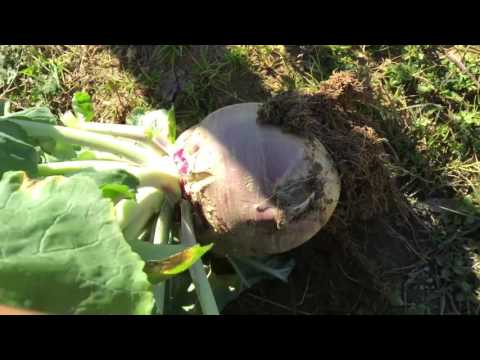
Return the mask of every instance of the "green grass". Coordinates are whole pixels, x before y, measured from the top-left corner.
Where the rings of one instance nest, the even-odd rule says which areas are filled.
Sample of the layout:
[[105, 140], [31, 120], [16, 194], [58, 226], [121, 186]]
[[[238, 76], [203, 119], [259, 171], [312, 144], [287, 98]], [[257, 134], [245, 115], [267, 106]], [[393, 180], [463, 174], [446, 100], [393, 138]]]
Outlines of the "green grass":
[[157, 46], [0, 46], [0, 96], [11, 100], [13, 110], [35, 105], [50, 105], [57, 114], [70, 108], [71, 97], [75, 91], [87, 91], [92, 95], [98, 120], [122, 122], [135, 107], [153, 108], [170, 106], [174, 100], [181, 130], [191, 126], [219, 107], [238, 102], [260, 101], [285, 90], [315, 90], [321, 81], [327, 79], [333, 71], [350, 70], [371, 84], [378, 106], [364, 110], [368, 115], [379, 119], [392, 151], [398, 159], [398, 166], [393, 170], [402, 184], [401, 190], [415, 205], [435, 199], [448, 200], [447, 210], [428, 213], [435, 226], [426, 237], [434, 245], [406, 276], [409, 286], [433, 287], [420, 303], [404, 305], [408, 311], [434, 313], [478, 313], [480, 266], [479, 234], [480, 210], [480, 105], [480, 48], [472, 46], [371, 46], [303, 45], [299, 46], [265, 45], [211, 46], [161, 45]]

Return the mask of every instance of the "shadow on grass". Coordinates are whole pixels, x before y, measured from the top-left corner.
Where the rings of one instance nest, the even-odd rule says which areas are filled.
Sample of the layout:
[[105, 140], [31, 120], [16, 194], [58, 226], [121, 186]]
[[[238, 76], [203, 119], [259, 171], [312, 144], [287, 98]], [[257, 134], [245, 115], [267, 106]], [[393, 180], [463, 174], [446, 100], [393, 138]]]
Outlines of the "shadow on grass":
[[[434, 207], [412, 206], [411, 211], [419, 221], [408, 224], [399, 222], [395, 216], [357, 225], [354, 231], [356, 239], [353, 247], [321, 232], [312, 240], [291, 252], [298, 262], [288, 285], [273, 281], [266, 281], [241, 295], [239, 299], [227, 307], [224, 312], [230, 314], [375, 314], [410, 312], [425, 313], [473, 313], [478, 305], [473, 293], [480, 284], [472, 269], [473, 263], [469, 252], [462, 248], [464, 244], [476, 245], [472, 234], [466, 233], [458, 244], [450, 238], [458, 231], [447, 222], [443, 227], [431, 220], [438, 217]], [[175, 103], [181, 130], [195, 124], [216, 109], [234, 103], [265, 100], [269, 95], [258, 75], [250, 70], [247, 59], [234, 55], [224, 46], [161, 46], [112, 46], [111, 51], [118, 56], [124, 68], [133, 74], [141, 85], [152, 107], [167, 107]], [[428, 164], [416, 150], [416, 141], [403, 132], [396, 109], [371, 109], [369, 115], [378, 118], [383, 133], [390, 142], [389, 152], [405, 167], [414, 166], [427, 168]], [[318, 80], [324, 80], [341, 65], [335, 55], [325, 47], [314, 49], [286, 46], [293, 59], [298, 59], [299, 51], [306, 51], [300, 61], [294, 60], [297, 71], [311, 71]], [[442, 198], [448, 195], [442, 191], [433, 194], [429, 188], [430, 184], [407, 173], [399, 177], [399, 186], [411, 187], [415, 184], [421, 190], [417, 197], [427, 202], [433, 197]], [[402, 51], [398, 48], [388, 50], [375, 48], [378, 56], [394, 56], [387, 51]], [[383, 273], [375, 272], [382, 266]], [[446, 215], [442, 209], [440, 215]]]
[[227, 105], [243, 102], [252, 102], [262, 101], [268, 97], [268, 93], [264, 88], [259, 77], [251, 71], [246, 58], [231, 52], [224, 46], [207, 46], [155, 45], [157, 46], [110, 46], [111, 50], [120, 60], [123, 67], [134, 75], [141, 86], [152, 107], [169, 107], [175, 105], [179, 126], [183, 130], [200, 121], [207, 115], [217, 109]]

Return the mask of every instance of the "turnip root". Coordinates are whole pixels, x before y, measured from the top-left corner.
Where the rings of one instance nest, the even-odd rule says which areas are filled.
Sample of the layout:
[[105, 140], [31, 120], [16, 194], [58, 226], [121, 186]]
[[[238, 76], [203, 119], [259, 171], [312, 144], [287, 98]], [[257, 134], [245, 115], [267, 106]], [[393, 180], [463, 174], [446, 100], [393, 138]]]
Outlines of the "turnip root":
[[184, 132], [176, 142], [177, 152], [185, 193], [197, 209], [197, 232], [199, 241], [216, 243], [212, 251], [221, 254], [256, 256], [286, 252], [309, 240], [327, 223], [335, 209], [340, 195], [340, 179], [332, 160], [324, 146], [314, 138], [307, 139], [290, 134], [270, 125], [262, 125], [257, 122], [257, 114], [261, 103], [243, 103], [222, 108], [211, 114], [198, 125]]

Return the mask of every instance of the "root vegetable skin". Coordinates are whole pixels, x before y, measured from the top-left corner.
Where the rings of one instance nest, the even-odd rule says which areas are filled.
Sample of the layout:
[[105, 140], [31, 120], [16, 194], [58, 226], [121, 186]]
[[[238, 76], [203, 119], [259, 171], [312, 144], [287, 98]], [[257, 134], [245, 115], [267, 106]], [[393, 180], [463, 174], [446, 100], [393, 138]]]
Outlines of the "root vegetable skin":
[[281, 253], [296, 247], [310, 239], [328, 222], [338, 202], [340, 191], [340, 179], [329, 154], [319, 141], [303, 138], [283, 132], [275, 126], [257, 124], [257, 113], [261, 103], [245, 103], [225, 107], [211, 114], [197, 126], [186, 131], [178, 139], [176, 145], [180, 149], [185, 162], [183, 180], [186, 194], [198, 210], [197, 224], [199, 240], [203, 242], [215, 242], [214, 251], [218, 253], [252, 256]]

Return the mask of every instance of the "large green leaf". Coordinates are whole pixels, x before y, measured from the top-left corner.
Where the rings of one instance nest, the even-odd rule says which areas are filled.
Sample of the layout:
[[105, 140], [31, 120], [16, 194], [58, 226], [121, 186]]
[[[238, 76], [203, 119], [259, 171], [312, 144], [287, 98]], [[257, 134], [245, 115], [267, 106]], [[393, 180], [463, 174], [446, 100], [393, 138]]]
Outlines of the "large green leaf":
[[103, 199], [97, 185], [91, 178], [84, 176], [65, 177], [53, 176], [37, 181], [28, 179], [24, 172], [7, 172], [0, 182], [0, 266], [0, 303], [50, 313], [65, 314], [150, 314], [154, 305], [152, 288], [143, 269], [145, 264], [126, 242], [115, 219], [113, 206], [110, 200]]
[[57, 116], [53, 115], [48, 107], [34, 107], [36, 108], [31, 108], [21, 111], [13, 113], [0, 117], [0, 121], [3, 120], [13, 119], [20, 120], [26, 120], [47, 123], [55, 125], [57, 124]]
[[77, 117], [82, 116], [87, 122], [92, 120], [94, 116], [94, 112], [92, 100], [89, 94], [85, 92], [76, 92], [73, 97], [72, 102], [72, 107], [74, 112]]
[[8, 121], [0, 121], [0, 178], [4, 172], [11, 170], [24, 170], [30, 175], [35, 174], [37, 170], [38, 156], [36, 149], [32, 145], [28, 136], [22, 128], [16, 124]]

